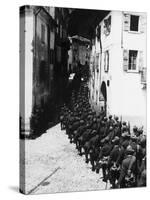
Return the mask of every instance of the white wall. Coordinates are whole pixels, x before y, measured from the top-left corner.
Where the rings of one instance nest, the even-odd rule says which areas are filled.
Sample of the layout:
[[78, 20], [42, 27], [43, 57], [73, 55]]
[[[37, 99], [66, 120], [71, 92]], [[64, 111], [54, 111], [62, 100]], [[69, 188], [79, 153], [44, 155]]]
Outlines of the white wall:
[[[143, 63], [143, 67], [146, 67], [146, 32], [142, 33], [130, 33], [123, 31], [123, 12], [119, 11], [112, 11], [106, 18], [111, 14], [111, 30], [110, 35], [106, 36], [103, 33], [103, 29], [101, 27], [102, 49], [102, 58], [101, 63], [102, 61], [101, 69], [102, 67], [101, 76], [101, 81], [100, 78], [100, 72], [97, 80], [97, 72], [95, 76], [94, 99], [95, 100], [91, 100], [95, 106], [96, 100], [96, 90], [100, 91], [100, 82], [104, 81], [107, 85], [107, 80], [111, 81], [109, 87], [107, 86], [107, 110], [108, 114], [112, 113], [110, 114], [121, 116], [126, 120], [130, 120], [134, 123], [141, 124], [145, 125], [146, 121], [146, 90], [142, 89], [143, 85], [141, 83], [141, 73], [130, 73], [123, 70], [123, 49], [128, 49], [141, 50], [144, 52]], [[109, 49], [109, 71], [106, 73], [104, 70], [104, 52]], [[99, 47], [100, 45], [97, 39], [95, 45], [93, 45], [91, 54], [94, 55], [100, 51]], [[103, 27], [104, 21], [100, 22], [100, 24]], [[93, 91], [92, 84], [91, 87], [91, 94]], [[100, 93], [97, 94], [100, 95]], [[100, 102], [97, 103], [100, 104]]]
[[[20, 100], [21, 106], [21, 115], [25, 121], [25, 130], [29, 131], [29, 125], [32, 109], [32, 95], [33, 75], [33, 48], [32, 44], [33, 38], [33, 15], [32, 10], [27, 10], [27, 11], [24, 16], [21, 17], [20, 22], [21, 23], [20, 26], [22, 34], [19, 36], [21, 36], [20, 40], [21, 38], [20, 48], [21, 46], [20, 57], [20, 71], [25, 74], [20, 76], [24, 78], [24, 84], [25, 85], [21, 86], [21, 94], [22, 98]], [[24, 104], [21, 103], [22, 101]], [[24, 99], [24, 100], [22, 99], [23, 97]], [[24, 39], [24, 42], [21, 41], [23, 41]], [[23, 33], [24, 31], [24, 35]], [[24, 92], [24, 96], [23, 94]]]

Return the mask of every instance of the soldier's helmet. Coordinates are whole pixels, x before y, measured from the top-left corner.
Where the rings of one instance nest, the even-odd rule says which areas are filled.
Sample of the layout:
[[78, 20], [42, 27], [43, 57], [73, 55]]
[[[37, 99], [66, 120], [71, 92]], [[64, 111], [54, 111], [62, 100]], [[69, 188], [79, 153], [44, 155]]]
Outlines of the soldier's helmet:
[[115, 120], [118, 121], [120, 119], [116, 116], [115, 115]]
[[143, 134], [143, 130], [144, 129], [140, 128], [138, 130], [139, 135]]
[[136, 132], [138, 130], [137, 126], [134, 126], [133, 128], [133, 132]]
[[124, 121], [123, 120], [122, 125], [126, 126], [126, 122]]

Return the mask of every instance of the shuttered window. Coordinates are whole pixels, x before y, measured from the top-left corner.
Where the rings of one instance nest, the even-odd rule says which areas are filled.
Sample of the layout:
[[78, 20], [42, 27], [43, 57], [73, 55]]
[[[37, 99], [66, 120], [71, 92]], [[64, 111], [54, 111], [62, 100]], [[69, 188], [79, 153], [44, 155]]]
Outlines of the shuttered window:
[[140, 29], [139, 27], [140, 33], [144, 33], [145, 32], [146, 24], [146, 17], [144, 16], [140, 16], [139, 19]]
[[104, 58], [104, 71], [107, 72], [109, 71], [109, 51], [107, 51], [109, 50], [105, 51]]
[[137, 57], [138, 51], [133, 50], [129, 50], [129, 61], [128, 70], [137, 70]]
[[141, 72], [142, 71], [144, 66], [143, 59], [143, 51], [139, 51], [138, 54], [138, 59], [139, 57], [138, 62], [138, 70]]
[[138, 31], [139, 29], [139, 16], [134, 15], [130, 15], [130, 31]]
[[144, 33], [146, 25], [146, 17], [143, 15], [131, 15], [128, 13], [124, 13], [123, 18], [124, 16], [124, 31], [128, 31], [140, 33]]
[[96, 69], [98, 73], [99, 71], [99, 53], [97, 53], [96, 56]]
[[130, 15], [128, 14], [124, 14], [124, 31], [129, 31], [130, 29]]
[[124, 71], [127, 71], [128, 70], [129, 56], [129, 51], [125, 49], [124, 48], [123, 55], [123, 67]]
[[126, 71], [140, 72], [142, 70], [143, 66], [143, 51], [131, 50], [124, 49], [123, 54], [123, 70]]
[[45, 25], [43, 24], [41, 24], [41, 40], [44, 44], [45, 42]]

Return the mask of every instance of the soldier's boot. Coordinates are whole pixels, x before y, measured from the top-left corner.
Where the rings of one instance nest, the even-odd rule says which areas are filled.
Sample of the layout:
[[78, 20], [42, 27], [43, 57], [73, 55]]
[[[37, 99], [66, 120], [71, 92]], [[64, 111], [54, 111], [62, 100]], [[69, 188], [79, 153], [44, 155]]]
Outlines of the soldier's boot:
[[99, 174], [100, 169], [97, 162], [96, 161], [96, 166], [95, 167], [97, 175], [98, 174]]
[[75, 141], [76, 149], [78, 149], [78, 143], [76, 139]]
[[79, 155], [82, 156], [82, 147], [80, 145], [79, 150]]
[[89, 163], [88, 154], [86, 151], [85, 155], [86, 163]]
[[80, 151], [80, 142], [78, 140], [77, 146], [77, 150]]
[[94, 160], [91, 160], [92, 170], [92, 171], [96, 171], [95, 170]]
[[105, 183], [107, 181], [106, 170], [106, 168], [104, 167], [102, 167], [103, 180]]
[[76, 148], [78, 151], [79, 147], [78, 142], [76, 140]]

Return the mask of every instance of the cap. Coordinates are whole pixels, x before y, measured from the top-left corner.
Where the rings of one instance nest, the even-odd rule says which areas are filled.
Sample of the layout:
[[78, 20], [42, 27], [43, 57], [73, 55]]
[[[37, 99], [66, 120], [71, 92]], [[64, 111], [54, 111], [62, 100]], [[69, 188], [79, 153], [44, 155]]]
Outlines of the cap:
[[112, 143], [117, 144], [119, 144], [119, 140], [120, 140], [118, 136], [114, 136], [116, 137], [112, 140]]
[[133, 131], [137, 131], [138, 130], [137, 126], [134, 126], [133, 129]]
[[124, 120], [122, 123], [125, 127], [126, 123]]

